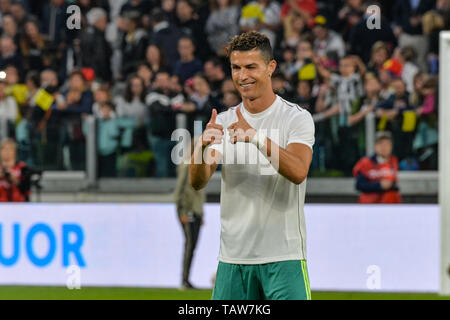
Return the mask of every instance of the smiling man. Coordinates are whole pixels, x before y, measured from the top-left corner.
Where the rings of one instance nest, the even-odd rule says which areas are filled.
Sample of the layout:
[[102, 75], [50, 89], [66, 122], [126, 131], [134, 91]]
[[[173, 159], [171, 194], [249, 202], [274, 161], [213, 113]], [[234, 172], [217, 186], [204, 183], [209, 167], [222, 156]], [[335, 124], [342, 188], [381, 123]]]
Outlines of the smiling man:
[[[277, 66], [268, 38], [260, 33], [253, 31], [232, 38], [228, 50], [234, 83], [242, 98], [242, 103], [218, 115], [214, 109], [210, 121], [195, 147], [190, 164], [190, 183], [197, 190], [204, 188], [221, 161], [223, 165], [221, 191], [221, 236], [219, 260], [213, 299], [224, 300], [258, 300], [262, 299], [305, 300], [311, 298], [306, 263], [306, 230], [303, 210], [306, 186], [306, 179], [311, 161], [314, 141], [314, 125], [311, 115], [305, 110], [275, 95], [272, 89], [271, 77]], [[235, 162], [229, 154], [252, 160], [262, 158], [271, 163], [273, 171], [264, 170], [265, 164], [261, 161]]]

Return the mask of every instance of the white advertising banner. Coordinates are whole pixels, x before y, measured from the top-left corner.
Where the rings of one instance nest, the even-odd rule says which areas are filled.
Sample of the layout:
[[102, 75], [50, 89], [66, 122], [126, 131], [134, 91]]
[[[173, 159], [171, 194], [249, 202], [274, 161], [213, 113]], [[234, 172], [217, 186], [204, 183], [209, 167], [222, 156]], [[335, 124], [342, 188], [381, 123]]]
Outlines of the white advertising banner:
[[[10, 205], [0, 205], [0, 285], [108, 286], [145, 287], [176, 287], [180, 286], [183, 240], [182, 233], [173, 204], [44, 204]], [[434, 292], [439, 291], [440, 240], [439, 207], [434, 205], [365, 206], [358, 205], [307, 205], [305, 209], [308, 241], [308, 266], [312, 290]], [[198, 287], [210, 288], [217, 266], [220, 231], [220, 208], [218, 204], [206, 204], [205, 209], [205, 223], [202, 228], [191, 271], [191, 282]]]

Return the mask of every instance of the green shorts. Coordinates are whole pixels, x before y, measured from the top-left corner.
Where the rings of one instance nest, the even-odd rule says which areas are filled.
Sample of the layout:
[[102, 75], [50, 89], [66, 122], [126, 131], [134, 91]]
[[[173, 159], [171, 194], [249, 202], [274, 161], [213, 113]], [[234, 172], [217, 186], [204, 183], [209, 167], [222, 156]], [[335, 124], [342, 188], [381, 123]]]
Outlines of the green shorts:
[[212, 298], [214, 300], [311, 300], [311, 295], [307, 268], [305, 260], [297, 260], [295, 261], [285, 261], [259, 265], [238, 265], [219, 262]]

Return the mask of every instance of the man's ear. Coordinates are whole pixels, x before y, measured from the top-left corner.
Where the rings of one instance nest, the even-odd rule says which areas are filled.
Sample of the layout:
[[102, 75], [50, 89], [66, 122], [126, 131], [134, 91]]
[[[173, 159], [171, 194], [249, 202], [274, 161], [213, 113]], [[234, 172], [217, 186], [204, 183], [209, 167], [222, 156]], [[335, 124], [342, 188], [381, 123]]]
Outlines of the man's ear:
[[270, 75], [272, 75], [275, 71], [277, 66], [277, 62], [275, 60], [271, 60], [268, 65], [268, 70]]

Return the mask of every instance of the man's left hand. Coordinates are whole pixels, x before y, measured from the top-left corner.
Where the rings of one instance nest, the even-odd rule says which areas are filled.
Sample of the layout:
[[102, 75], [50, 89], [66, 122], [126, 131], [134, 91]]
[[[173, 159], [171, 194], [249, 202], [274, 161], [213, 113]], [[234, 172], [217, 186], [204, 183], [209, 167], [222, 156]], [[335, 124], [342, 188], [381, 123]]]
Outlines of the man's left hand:
[[228, 127], [228, 131], [230, 136], [230, 143], [235, 144], [238, 142], [247, 142], [245, 143], [251, 142], [253, 138], [256, 133], [256, 130], [250, 126], [243, 116], [240, 110], [240, 106], [235, 110], [238, 118], [238, 122], [234, 123]]

